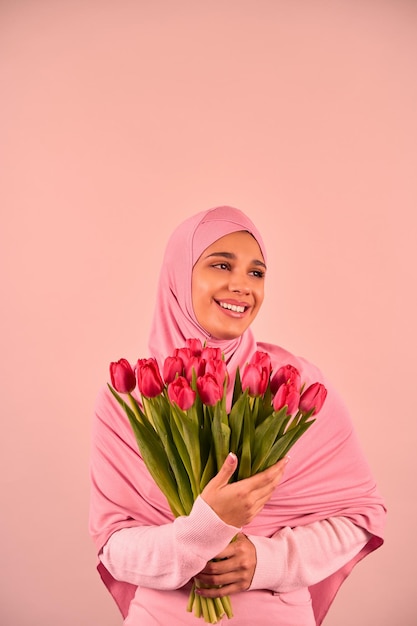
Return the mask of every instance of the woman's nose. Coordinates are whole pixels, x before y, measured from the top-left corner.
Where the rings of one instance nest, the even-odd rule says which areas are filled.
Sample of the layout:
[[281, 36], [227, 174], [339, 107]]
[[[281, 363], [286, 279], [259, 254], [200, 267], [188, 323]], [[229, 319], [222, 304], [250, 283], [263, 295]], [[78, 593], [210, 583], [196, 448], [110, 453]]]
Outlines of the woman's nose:
[[229, 290], [234, 292], [241, 293], [249, 293], [250, 289], [249, 284], [249, 279], [246, 273], [239, 274], [235, 274], [232, 272], [230, 276], [229, 283]]

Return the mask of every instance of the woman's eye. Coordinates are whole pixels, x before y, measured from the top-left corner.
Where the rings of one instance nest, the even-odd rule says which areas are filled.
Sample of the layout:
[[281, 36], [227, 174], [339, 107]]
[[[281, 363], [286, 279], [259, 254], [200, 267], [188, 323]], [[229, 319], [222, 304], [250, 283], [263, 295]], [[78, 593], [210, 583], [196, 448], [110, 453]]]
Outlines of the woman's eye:
[[216, 263], [218, 264], [214, 264], [212, 267], [220, 269], [225, 270], [229, 269], [229, 265], [226, 263]]
[[254, 270], [249, 273], [255, 277], [259, 278], [263, 278], [265, 276], [265, 272], [264, 272], [261, 270]]

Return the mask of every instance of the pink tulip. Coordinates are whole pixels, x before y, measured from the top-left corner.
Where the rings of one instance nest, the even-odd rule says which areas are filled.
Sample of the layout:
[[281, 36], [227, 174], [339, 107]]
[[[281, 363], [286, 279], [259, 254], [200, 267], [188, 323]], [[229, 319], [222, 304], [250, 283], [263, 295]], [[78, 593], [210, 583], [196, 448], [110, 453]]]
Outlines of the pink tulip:
[[321, 409], [326, 398], [327, 394], [327, 390], [323, 384], [316, 382], [311, 385], [305, 390], [301, 396], [299, 407], [302, 412], [306, 413], [314, 409], [314, 414], [317, 414]]
[[190, 386], [187, 380], [182, 376], [178, 376], [176, 379], [169, 383], [168, 388], [168, 396], [171, 402], [177, 404], [181, 409], [185, 411], [189, 409], [194, 404], [196, 393]]
[[133, 369], [130, 364], [126, 359], [123, 358], [118, 361], [110, 363], [110, 375], [113, 388], [120, 393], [128, 393], [132, 392], [136, 385], [136, 378]]
[[205, 372], [213, 375], [216, 379], [219, 385], [223, 388], [224, 383], [227, 375], [227, 367], [225, 361], [221, 360], [208, 360], [206, 364]]
[[223, 394], [223, 388], [212, 374], [207, 373], [197, 379], [197, 389], [200, 397], [203, 403], [210, 406], [214, 406], [222, 398]]
[[242, 377], [242, 390], [248, 389], [249, 395], [253, 397], [262, 395], [266, 390], [269, 380], [269, 372], [267, 368], [250, 363], [245, 366]]
[[140, 393], [149, 398], [155, 397], [161, 393], [164, 387], [164, 384], [160, 374], [157, 362], [153, 357], [149, 359], [139, 359], [136, 368], [136, 374]]
[[293, 366], [288, 364], [279, 368], [271, 378], [271, 390], [272, 394], [276, 394], [279, 388], [283, 384], [288, 383], [292, 383], [295, 387], [300, 388], [301, 384], [301, 377], [299, 371]]
[[182, 360], [180, 357], [170, 356], [165, 359], [163, 367], [163, 378], [166, 384], [168, 384], [174, 380], [177, 375], [182, 375], [183, 373], [184, 365]]
[[288, 382], [281, 385], [278, 390], [274, 397], [273, 402], [273, 407], [275, 411], [279, 411], [281, 409], [285, 406], [287, 406], [287, 413], [292, 415], [298, 408], [300, 400], [300, 392], [299, 388], [292, 383]]
[[197, 356], [197, 357], [201, 356], [202, 350], [202, 344], [200, 339], [196, 339], [192, 338], [193, 339], [187, 339], [186, 342], [186, 347], [190, 349], [192, 356]]

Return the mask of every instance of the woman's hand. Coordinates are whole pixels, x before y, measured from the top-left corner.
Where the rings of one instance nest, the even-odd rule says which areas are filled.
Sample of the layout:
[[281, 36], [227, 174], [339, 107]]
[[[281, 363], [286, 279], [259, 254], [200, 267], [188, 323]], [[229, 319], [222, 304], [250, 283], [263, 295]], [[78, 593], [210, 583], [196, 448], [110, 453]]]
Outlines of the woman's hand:
[[215, 560], [209, 561], [203, 570], [196, 577], [196, 593], [201, 596], [213, 598], [220, 597], [247, 590], [250, 586], [254, 575], [256, 564], [256, 550], [253, 544], [243, 533], [238, 533], [236, 540], [231, 542], [224, 551], [217, 556]]
[[216, 476], [207, 484], [201, 495], [204, 500], [226, 524], [241, 528], [250, 522], [262, 509], [271, 496], [283, 475], [285, 466], [289, 459], [285, 458], [269, 468], [249, 478], [232, 483], [228, 482], [237, 467], [237, 458], [234, 454], [230, 453]]

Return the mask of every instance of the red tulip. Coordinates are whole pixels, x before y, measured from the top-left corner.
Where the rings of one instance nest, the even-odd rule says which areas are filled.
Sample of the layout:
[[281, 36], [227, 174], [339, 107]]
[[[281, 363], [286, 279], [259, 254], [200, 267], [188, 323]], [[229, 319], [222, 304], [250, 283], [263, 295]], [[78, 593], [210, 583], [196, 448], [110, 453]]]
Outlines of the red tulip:
[[113, 388], [120, 393], [128, 393], [132, 392], [136, 385], [136, 381], [134, 371], [130, 364], [126, 359], [122, 358], [119, 361], [110, 363], [110, 375]]
[[260, 351], [256, 351], [253, 355], [250, 360], [250, 364], [254, 364], [266, 369], [268, 372], [268, 376], [271, 372], [272, 368], [270, 356], [266, 352]]
[[266, 390], [269, 380], [269, 372], [267, 368], [250, 363], [245, 366], [242, 377], [242, 390], [248, 389], [249, 395], [253, 397], [262, 395]]
[[293, 414], [298, 409], [300, 400], [300, 391], [298, 387], [293, 384], [294, 383], [289, 382], [281, 385], [278, 390], [274, 397], [273, 402], [273, 407], [275, 411], [278, 411], [285, 406], [287, 406], [287, 414]]
[[140, 393], [149, 398], [155, 397], [161, 393], [164, 387], [164, 384], [160, 374], [157, 362], [153, 357], [149, 359], [139, 359], [136, 368], [136, 374]]
[[195, 372], [197, 377], [199, 376], [203, 376], [205, 372], [205, 368], [206, 364], [205, 360], [201, 359], [202, 358], [196, 356], [192, 356], [186, 363], [185, 361], [184, 370], [185, 376], [190, 383], [192, 381], [193, 369]]
[[180, 357], [170, 356], [165, 359], [163, 367], [163, 378], [166, 384], [170, 383], [175, 379], [177, 375], [182, 375], [183, 373], [184, 365], [182, 360]]
[[171, 402], [177, 404], [181, 409], [185, 411], [189, 409], [193, 404], [195, 400], [196, 393], [190, 386], [187, 380], [182, 376], [178, 376], [176, 379], [169, 383], [168, 388], [168, 396]]
[[207, 361], [210, 360], [214, 360], [218, 361], [222, 360], [222, 356], [221, 349], [219, 348], [211, 347], [207, 346], [202, 349], [201, 357]]
[[227, 375], [227, 367], [225, 361], [221, 360], [208, 360], [206, 364], [205, 372], [210, 374], [215, 377], [219, 385], [223, 388], [224, 382]]
[[299, 407], [302, 412], [306, 413], [314, 409], [314, 414], [317, 414], [321, 409], [326, 398], [327, 394], [327, 390], [323, 384], [316, 382], [311, 385], [305, 390], [301, 396]]
[[192, 338], [194, 339], [187, 339], [186, 342], [186, 347], [190, 349], [192, 356], [201, 356], [202, 350], [202, 344], [200, 339], [196, 339]]
[[283, 384], [288, 383], [292, 383], [295, 387], [300, 388], [301, 384], [301, 377], [299, 371], [293, 366], [288, 364], [279, 368], [276, 372], [271, 379], [271, 390], [272, 394], [276, 394], [279, 388]]
[[210, 406], [214, 406], [222, 398], [223, 394], [223, 388], [212, 374], [207, 373], [203, 376], [199, 377], [196, 382], [199, 395], [203, 403]]
[[182, 359], [183, 363], [186, 363], [192, 356], [191, 350], [187, 347], [182, 347], [184, 348], [175, 349], [173, 355], [174, 357], [178, 357]]

